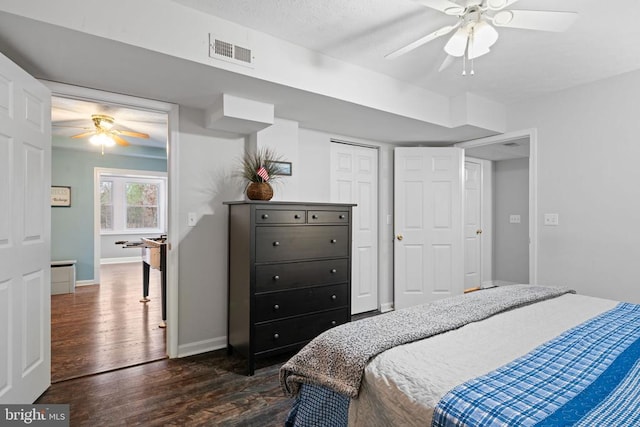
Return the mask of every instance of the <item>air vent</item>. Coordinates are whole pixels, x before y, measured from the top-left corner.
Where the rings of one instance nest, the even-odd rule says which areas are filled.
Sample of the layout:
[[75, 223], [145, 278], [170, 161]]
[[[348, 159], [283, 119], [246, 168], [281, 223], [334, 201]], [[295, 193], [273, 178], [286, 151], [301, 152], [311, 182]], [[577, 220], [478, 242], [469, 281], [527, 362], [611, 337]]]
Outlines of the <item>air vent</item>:
[[252, 67], [253, 65], [253, 58], [251, 49], [237, 45], [231, 42], [222, 40], [209, 33], [209, 56], [212, 58], [220, 59], [242, 65]]

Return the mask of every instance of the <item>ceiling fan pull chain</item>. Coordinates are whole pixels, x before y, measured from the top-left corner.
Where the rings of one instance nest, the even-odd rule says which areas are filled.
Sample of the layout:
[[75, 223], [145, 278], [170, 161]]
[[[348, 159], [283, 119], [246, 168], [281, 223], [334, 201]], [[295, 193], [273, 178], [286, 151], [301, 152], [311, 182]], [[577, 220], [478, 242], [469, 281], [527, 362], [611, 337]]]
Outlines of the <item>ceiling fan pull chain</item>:
[[474, 75], [475, 74], [474, 69], [474, 60], [472, 57], [471, 62], [471, 66], [470, 75]]
[[462, 75], [465, 76], [466, 76], [466, 52], [464, 56], [463, 54], [463, 68]]

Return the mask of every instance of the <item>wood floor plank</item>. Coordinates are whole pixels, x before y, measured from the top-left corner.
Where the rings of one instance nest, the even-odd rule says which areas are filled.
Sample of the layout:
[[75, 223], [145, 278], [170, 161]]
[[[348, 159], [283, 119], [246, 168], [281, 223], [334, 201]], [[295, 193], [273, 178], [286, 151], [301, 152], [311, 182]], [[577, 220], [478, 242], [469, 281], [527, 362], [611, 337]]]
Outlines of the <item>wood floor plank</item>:
[[101, 285], [79, 286], [74, 293], [69, 294], [51, 295], [51, 319], [52, 383], [69, 379], [161, 359], [166, 357], [166, 330], [158, 327], [161, 320], [160, 272], [151, 269], [150, 280], [150, 303], [139, 303], [142, 294], [142, 263], [105, 265], [101, 267]]

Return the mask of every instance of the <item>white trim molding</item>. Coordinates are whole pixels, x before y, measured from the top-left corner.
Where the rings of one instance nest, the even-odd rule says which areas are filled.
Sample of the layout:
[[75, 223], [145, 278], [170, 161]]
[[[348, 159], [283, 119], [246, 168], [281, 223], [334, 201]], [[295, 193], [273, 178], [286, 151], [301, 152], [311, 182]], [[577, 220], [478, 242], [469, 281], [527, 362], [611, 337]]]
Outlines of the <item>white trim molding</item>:
[[[99, 102], [103, 102], [128, 107], [166, 113], [168, 117], [168, 132], [167, 151], [168, 173], [168, 244], [167, 267], [167, 320], [166, 343], [167, 353], [170, 358], [178, 357], [179, 328], [178, 295], [178, 239], [179, 232], [178, 213], [178, 196], [177, 198], [179, 165], [178, 160], [179, 146], [178, 142], [179, 126], [179, 109], [178, 105], [155, 100], [141, 98], [45, 80], [39, 81], [49, 88], [54, 96]], [[99, 213], [94, 213], [94, 225], [95, 217]], [[174, 238], [177, 244], [172, 244]], [[96, 278], [94, 268], [94, 283]]]

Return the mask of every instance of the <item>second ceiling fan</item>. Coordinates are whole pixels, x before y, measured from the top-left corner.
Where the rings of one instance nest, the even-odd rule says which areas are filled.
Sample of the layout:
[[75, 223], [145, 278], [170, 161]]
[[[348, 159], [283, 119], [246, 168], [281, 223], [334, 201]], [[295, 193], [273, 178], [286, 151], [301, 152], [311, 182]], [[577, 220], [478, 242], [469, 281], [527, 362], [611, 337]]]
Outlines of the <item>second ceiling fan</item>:
[[[120, 135], [138, 138], [148, 139], [149, 135], [145, 133], [114, 129], [115, 120], [111, 116], [100, 114], [95, 114], [91, 116], [95, 129], [72, 136], [72, 138], [83, 138], [89, 136], [92, 143], [99, 145], [113, 145], [117, 144], [123, 146], [128, 146], [129, 142]], [[111, 144], [108, 140], [112, 140]]]
[[498, 40], [498, 33], [494, 27], [504, 27], [533, 30], [560, 32], [567, 30], [577, 17], [577, 12], [514, 10], [505, 9], [519, 0], [467, 0], [464, 6], [449, 0], [414, 0], [423, 5], [451, 16], [457, 17], [457, 22], [443, 27], [421, 38], [386, 55], [386, 59], [394, 59], [438, 38], [454, 32], [443, 48], [448, 55], [440, 70], [444, 69], [452, 59], [457, 57], [472, 60], [489, 52], [491, 47]]

